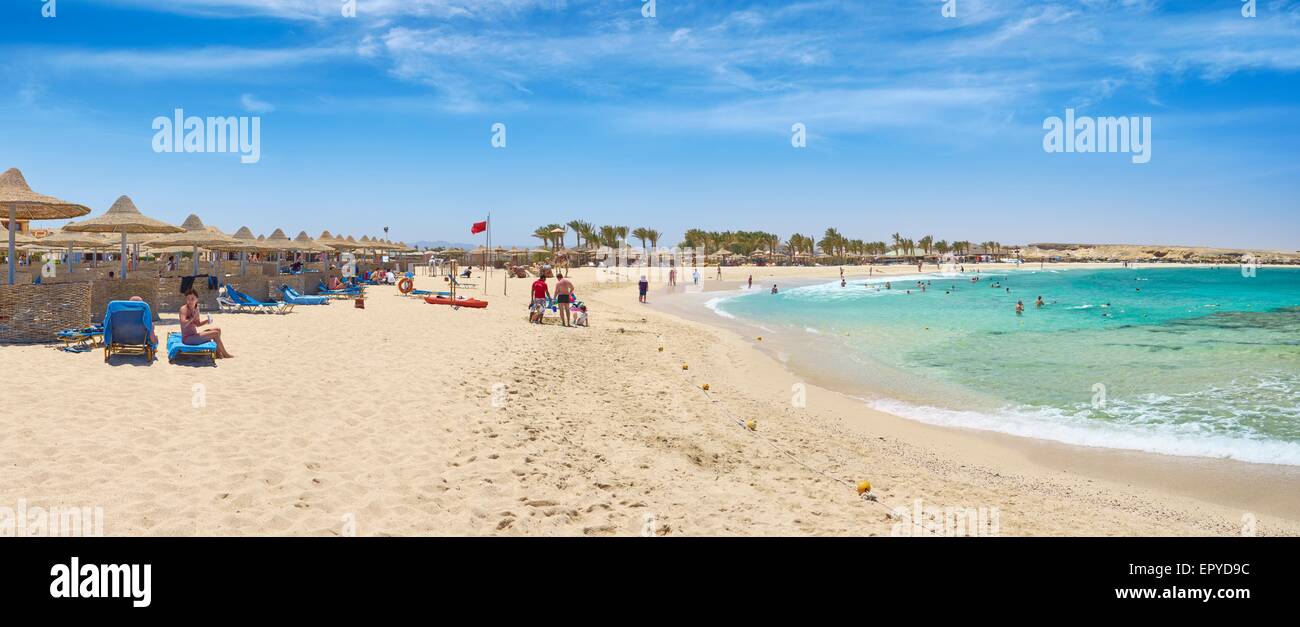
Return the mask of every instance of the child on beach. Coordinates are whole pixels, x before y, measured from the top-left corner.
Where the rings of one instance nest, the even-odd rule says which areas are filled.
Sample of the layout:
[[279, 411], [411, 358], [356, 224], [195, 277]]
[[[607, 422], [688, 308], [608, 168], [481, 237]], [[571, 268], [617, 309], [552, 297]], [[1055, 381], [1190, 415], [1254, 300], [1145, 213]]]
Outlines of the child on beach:
[[641, 275], [638, 285], [639, 293], [639, 303], [647, 303], [648, 281], [646, 275]]
[[587, 307], [584, 305], [579, 308], [575, 322], [575, 326], [584, 327], [588, 327], [588, 312]]

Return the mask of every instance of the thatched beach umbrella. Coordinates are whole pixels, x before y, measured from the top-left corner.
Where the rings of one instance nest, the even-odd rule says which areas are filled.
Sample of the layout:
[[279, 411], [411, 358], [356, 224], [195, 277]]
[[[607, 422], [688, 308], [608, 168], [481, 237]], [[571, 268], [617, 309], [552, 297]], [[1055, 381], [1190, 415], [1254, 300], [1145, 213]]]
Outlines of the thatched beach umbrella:
[[247, 258], [248, 252], [266, 252], [270, 250], [264, 243], [258, 240], [247, 226], [243, 226], [234, 233], [233, 238], [241, 243], [240, 254], [240, 275], [246, 274]]
[[157, 248], [179, 246], [192, 248], [193, 274], [199, 275], [199, 262], [198, 249], [203, 248], [207, 250], [237, 249], [241, 244], [237, 239], [209, 230], [197, 215], [191, 214], [182, 224], [183, 232], [164, 235], [149, 241], [144, 245]]
[[21, 172], [16, 168], [11, 168], [0, 175], [0, 215], [7, 215], [8, 241], [8, 284], [15, 284], [15, 250], [17, 243], [17, 220], [45, 220], [74, 218], [86, 215], [91, 211], [88, 207], [33, 192], [27, 184]]
[[293, 241], [295, 245], [300, 246], [299, 250], [306, 252], [313, 252], [321, 255], [323, 264], [322, 270], [327, 270], [326, 264], [328, 264], [328, 254], [334, 251], [333, 247], [321, 242], [315, 241], [310, 238], [305, 231], [301, 231]]
[[[281, 228], [277, 228], [268, 236], [263, 239], [259, 237], [259, 240], [268, 247], [268, 250], [274, 250], [278, 253], [295, 249], [292, 242]], [[277, 254], [278, 257], [282, 259], [283, 255]]]
[[139, 211], [128, 196], [122, 195], [105, 214], [79, 222], [64, 225], [64, 231], [100, 233], [119, 233], [121, 238], [121, 259], [120, 278], [124, 280], [127, 276], [127, 233], [143, 234], [147, 233], [164, 234], [182, 232], [182, 228], [145, 216]]
[[28, 238], [35, 245], [55, 249], [67, 248], [69, 271], [70, 275], [75, 269], [75, 265], [71, 262], [74, 248], [79, 248], [92, 250], [110, 248], [112, 243], [98, 235], [61, 231], [42, 238]]

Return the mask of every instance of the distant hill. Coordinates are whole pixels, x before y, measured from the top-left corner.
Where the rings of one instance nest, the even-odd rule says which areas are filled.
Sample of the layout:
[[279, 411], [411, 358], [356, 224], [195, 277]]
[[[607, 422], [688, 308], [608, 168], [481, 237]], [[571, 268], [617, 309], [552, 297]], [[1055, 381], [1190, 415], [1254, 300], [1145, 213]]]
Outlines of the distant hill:
[[1222, 263], [1238, 263], [1248, 254], [1260, 263], [1300, 263], [1300, 254], [1268, 250], [1255, 250], [1206, 247], [1159, 245], [1074, 244], [1068, 243], [1032, 243], [1021, 249], [1021, 253], [1025, 258], [1060, 257], [1069, 260], [1147, 261], [1152, 260]]

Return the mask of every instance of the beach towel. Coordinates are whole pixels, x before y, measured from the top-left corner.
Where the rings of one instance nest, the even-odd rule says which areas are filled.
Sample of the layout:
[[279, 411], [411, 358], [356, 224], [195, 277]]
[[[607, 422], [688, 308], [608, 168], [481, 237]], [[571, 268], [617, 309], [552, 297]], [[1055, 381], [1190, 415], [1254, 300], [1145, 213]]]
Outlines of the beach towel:
[[167, 338], [167, 353], [169, 362], [174, 362], [176, 358], [182, 355], [204, 355], [211, 356], [214, 360], [217, 348], [216, 341], [210, 340], [202, 344], [192, 345], [188, 345], [183, 342], [180, 332], [170, 332]]
[[103, 324], [103, 332], [106, 343], [137, 345], [145, 345], [153, 330], [153, 325], [151, 309], [147, 303], [138, 301], [113, 301], [108, 304]]
[[112, 301], [107, 306], [103, 325], [104, 329], [103, 345], [105, 363], [113, 354], [126, 352], [143, 354], [148, 360], [153, 361], [157, 346], [153, 338], [153, 325], [151, 309], [147, 303], [140, 301]]

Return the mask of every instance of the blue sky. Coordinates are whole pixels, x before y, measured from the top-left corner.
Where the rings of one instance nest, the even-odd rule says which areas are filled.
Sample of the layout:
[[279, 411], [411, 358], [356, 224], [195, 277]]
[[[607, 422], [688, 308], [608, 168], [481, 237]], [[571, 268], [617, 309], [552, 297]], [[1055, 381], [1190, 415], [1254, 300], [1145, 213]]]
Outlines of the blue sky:
[[[945, 239], [1193, 244], [1300, 250], [1300, 0], [1259, 0], [1255, 19], [1241, 17], [1241, 0], [956, 0], [957, 18], [941, 16], [942, 0], [657, 1], [655, 18], [643, 17], [641, 0], [357, 0], [357, 18], [341, 17], [342, 0], [56, 0], [57, 18], [42, 18], [43, 0], [7, 0], [0, 8], [0, 168], [19, 166], [35, 189], [103, 210], [126, 193], [149, 215], [178, 223], [191, 212], [220, 227], [378, 235], [389, 225], [393, 239], [470, 241], [469, 223], [492, 211], [496, 242], [526, 244], [537, 225], [574, 219], [660, 229], [671, 244], [689, 227], [819, 234], [831, 225], [850, 237], [884, 241], [892, 232]], [[261, 162], [243, 166], [234, 154], [155, 154], [151, 121], [178, 108], [197, 116], [261, 115]], [[1050, 154], [1043, 151], [1043, 120], [1070, 107], [1088, 116], [1151, 116], [1152, 161], [1135, 166], [1125, 154]], [[506, 123], [508, 147], [491, 148], [491, 126]], [[791, 125], [808, 127], [807, 148], [791, 147]]]

